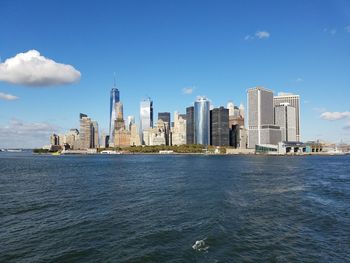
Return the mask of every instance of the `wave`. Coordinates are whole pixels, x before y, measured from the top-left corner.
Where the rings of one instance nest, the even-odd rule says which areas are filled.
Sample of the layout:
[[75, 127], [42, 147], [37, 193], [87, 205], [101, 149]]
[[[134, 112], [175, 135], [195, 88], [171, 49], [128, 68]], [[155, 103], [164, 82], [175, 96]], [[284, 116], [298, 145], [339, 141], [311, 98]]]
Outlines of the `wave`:
[[206, 239], [202, 240], [197, 240], [194, 244], [193, 246], [192, 244], [192, 248], [197, 251], [206, 251], [210, 248], [209, 247], [205, 242]]

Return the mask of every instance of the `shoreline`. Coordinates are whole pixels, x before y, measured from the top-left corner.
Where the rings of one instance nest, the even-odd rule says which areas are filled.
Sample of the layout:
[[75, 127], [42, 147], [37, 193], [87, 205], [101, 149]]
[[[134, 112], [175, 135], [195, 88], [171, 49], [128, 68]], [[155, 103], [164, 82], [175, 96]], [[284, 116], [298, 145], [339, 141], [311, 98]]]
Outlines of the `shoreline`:
[[60, 155], [100, 155], [104, 156], [117, 155], [158, 155], [162, 156], [179, 155], [192, 155], [215, 156], [260, 156], [267, 157], [265, 156], [284, 157], [290, 157], [313, 156], [344, 156], [349, 155], [350, 157], [350, 153], [342, 153], [338, 154], [328, 153], [315, 153], [295, 154], [272, 154], [250, 153], [236, 153], [232, 154], [220, 153], [175, 153], [177, 152], [171, 153], [151, 153], [134, 152], [136, 153], [128, 152], [122, 152], [106, 154], [107, 153], [91, 153], [85, 152], [75, 153], [77, 152], [72, 153], [68, 152], [64, 153], [59, 153], [55, 152], [51, 153], [36, 153], [32, 152], [32, 154], [37, 155], [62, 156]]

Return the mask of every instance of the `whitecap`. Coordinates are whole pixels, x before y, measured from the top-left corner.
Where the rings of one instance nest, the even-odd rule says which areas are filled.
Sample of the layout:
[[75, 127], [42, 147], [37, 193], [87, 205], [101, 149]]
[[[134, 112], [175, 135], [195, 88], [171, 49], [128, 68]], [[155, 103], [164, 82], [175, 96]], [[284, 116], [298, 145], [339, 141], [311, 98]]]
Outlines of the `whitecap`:
[[206, 246], [205, 239], [203, 240], [197, 240], [192, 247], [194, 250], [199, 251], [206, 251], [210, 248], [209, 247], [207, 244]]

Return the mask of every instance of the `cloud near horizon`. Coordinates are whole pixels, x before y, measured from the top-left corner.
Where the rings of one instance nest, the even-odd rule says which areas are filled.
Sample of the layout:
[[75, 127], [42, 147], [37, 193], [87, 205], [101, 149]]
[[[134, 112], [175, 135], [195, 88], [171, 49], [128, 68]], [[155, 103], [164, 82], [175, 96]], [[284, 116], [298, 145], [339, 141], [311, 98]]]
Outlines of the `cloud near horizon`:
[[13, 57], [6, 59], [4, 63], [0, 63], [0, 81], [6, 82], [11, 84], [35, 87], [53, 86], [58, 85], [70, 84], [79, 81], [82, 74], [72, 66], [55, 62], [55, 61], [43, 56], [36, 50], [31, 50], [24, 53], [20, 53]]
[[44, 122], [25, 122], [15, 118], [11, 118], [6, 125], [0, 125], [0, 148], [31, 148], [40, 147], [49, 144], [49, 137], [52, 133], [60, 130], [60, 128], [54, 125]]
[[348, 118], [349, 116], [350, 118], [350, 112], [346, 111], [348, 112], [325, 112], [320, 115], [320, 118], [326, 120], [330, 121], [334, 121]]
[[19, 97], [9, 94], [8, 94], [1, 92], [0, 93], [0, 99], [6, 100], [10, 101], [19, 99]]

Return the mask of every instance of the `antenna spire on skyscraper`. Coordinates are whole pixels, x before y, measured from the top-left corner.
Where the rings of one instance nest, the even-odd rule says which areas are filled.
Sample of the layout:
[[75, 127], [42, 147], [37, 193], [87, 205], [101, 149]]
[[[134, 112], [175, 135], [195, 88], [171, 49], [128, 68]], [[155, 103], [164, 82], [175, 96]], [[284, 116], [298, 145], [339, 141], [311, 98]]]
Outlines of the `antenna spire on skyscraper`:
[[116, 85], [116, 73], [114, 71], [114, 82], [113, 86], [115, 89]]

